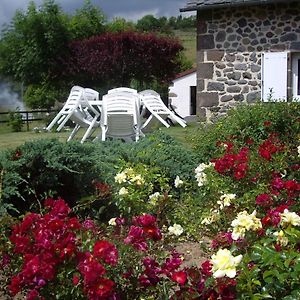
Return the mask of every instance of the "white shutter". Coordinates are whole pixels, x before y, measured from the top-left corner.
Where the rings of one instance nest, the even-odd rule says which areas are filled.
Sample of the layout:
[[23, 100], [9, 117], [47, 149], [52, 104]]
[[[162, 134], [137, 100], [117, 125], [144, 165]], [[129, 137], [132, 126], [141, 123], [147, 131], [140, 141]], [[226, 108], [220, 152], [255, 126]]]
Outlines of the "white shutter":
[[271, 95], [272, 100], [282, 100], [287, 101], [287, 52], [274, 52], [272, 53], [264, 53], [262, 63], [262, 97], [263, 101], [268, 101]]

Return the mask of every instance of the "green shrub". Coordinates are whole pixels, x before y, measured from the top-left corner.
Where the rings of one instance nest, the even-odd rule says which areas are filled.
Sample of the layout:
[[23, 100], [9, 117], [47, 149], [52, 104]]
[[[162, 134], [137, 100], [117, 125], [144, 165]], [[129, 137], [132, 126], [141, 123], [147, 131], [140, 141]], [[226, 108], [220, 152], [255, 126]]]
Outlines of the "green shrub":
[[117, 140], [100, 143], [89, 143], [81, 144], [76, 141], [62, 143], [56, 140], [41, 140], [26, 143], [14, 150], [2, 152], [1, 167], [3, 174], [3, 188], [2, 195], [3, 203], [12, 204], [23, 213], [33, 205], [38, 206], [38, 201], [50, 195], [63, 197], [72, 207], [80, 203], [84, 206], [80, 199], [87, 197], [86, 203], [99, 208], [99, 201], [104, 206], [110, 204], [95, 197], [95, 182], [115, 185], [114, 177], [121, 166], [125, 163], [137, 164], [142, 163], [147, 167], [155, 168], [156, 172], [174, 180], [177, 175], [186, 179], [191, 179], [192, 171], [195, 166], [194, 162], [196, 159], [190, 151], [184, 149], [170, 137], [161, 133], [149, 136], [138, 143], [127, 144]]
[[13, 132], [18, 132], [22, 131], [23, 123], [22, 116], [17, 109], [15, 112], [11, 112], [9, 113], [8, 124], [11, 128]]
[[257, 145], [263, 140], [267, 138], [270, 132], [275, 132], [284, 141], [297, 139], [299, 134], [300, 122], [298, 121], [300, 117], [300, 103], [293, 102], [293, 103], [280, 102], [270, 103], [260, 103], [252, 105], [242, 105], [229, 111], [227, 116], [219, 120], [214, 124], [206, 125], [202, 125], [193, 132], [190, 137], [194, 148], [198, 156], [199, 161], [206, 161], [220, 154], [220, 147], [216, 146], [218, 141], [233, 140], [240, 145], [250, 141]]

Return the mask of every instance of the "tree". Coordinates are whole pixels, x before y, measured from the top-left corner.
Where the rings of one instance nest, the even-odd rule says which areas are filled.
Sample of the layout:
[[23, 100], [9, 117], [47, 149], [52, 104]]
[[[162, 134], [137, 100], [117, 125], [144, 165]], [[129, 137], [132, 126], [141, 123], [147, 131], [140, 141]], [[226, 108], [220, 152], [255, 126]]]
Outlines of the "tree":
[[106, 18], [101, 9], [96, 7], [91, 4], [90, 0], [86, 0], [82, 8], [77, 10], [76, 11], [75, 15], [70, 18], [69, 27], [71, 34], [71, 39], [81, 39], [86, 38], [103, 33], [105, 30], [105, 26]]
[[135, 30], [135, 25], [133, 22], [129, 21], [127, 21], [123, 18], [115, 17], [111, 22], [106, 25], [106, 28], [108, 32], [118, 32], [131, 31]]
[[160, 24], [159, 20], [152, 15], [147, 15], [138, 20], [136, 26], [137, 30], [144, 32], [149, 32], [158, 31], [160, 28]]
[[81, 41], [75, 41], [70, 44], [70, 55], [68, 60], [66, 60], [65, 65], [67, 76], [72, 76], [76, 82], [83, 84], [88, 80], [89, 84], [101, 85], [118, 86], [123, 85], [128, 86], [132, 80], [149, 83], [155, 80], [162, 82], [167, 82], [173, 79], [176, 73], [180, 71], [180, 64], [179, 55], [183, 48], [177, 40], [165, 37], [159, 37], [153, 34], [144, 34], [132, 32], [124, 32], [122, 33], [108, 33], [94, 37]]
[[80, 39], [101, 33], [105, 30], [104, 22], [105, 18], [101, 10], [91, 5], [90, 1], [86, 0], [84, 5], [81, 9], [77, 10], [74, 16], [69, 16], [64, 13], [54, 0], [44, 0], [41, 6], [37, 8], [33, 1], [29, 3], [28, 7], [26, 11], [17, 11], [10, 26], [3, 30], [0, 42], [0, 74], [4, 77], [16, 82], [20, 82], [24, 83], [25, 90], [25, 101], [31, 107], [35, 108], [52, 106], [56, 97], [49, 97], [49, 92], [51, 89], [51, 95], [64, 95], [60, 92], [54, 93], [65, 87], [68, 80], [64, 75], [64, 67], [62, 63], [68, 55], [68, 45], [72, 39]]
[[3, 35], [0, 42], [0, 73], [5, 76], [11, 78], [16, 81], [23, 82], [27, 85], [40, 82], [50, 76], [51, 80], [55, 80], [62, 70], [62, 64], [57, 61], [57, 57], [63, 57], [67, 50], [66, 46], [69, 40], [69, 33], [67, 29], [65, 16], [58, 5], [52, 0], [45, 0], [39, 10], [33, 2], [30, 2], [26, 13], [18, 11], [13, 19], [12, 25]]

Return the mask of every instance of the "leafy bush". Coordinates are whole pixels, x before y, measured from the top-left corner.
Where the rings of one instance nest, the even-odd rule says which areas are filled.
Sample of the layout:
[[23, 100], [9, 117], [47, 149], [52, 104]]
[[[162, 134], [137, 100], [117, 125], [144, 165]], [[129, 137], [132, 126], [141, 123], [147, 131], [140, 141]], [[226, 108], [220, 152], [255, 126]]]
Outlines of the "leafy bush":
[[220, 149], [217, 145], [219, 141], [234, 140], [240, 145], [244, 144], [245, 142], [250, 141], [257, 144], [266, 139], [270, 132], [276, 132], [283, 141], [298, 139], [300, 124], [299, 120], [300, 116], [300, 104], [295, 102], [289, 103], [282, 102], [268, 103], [260, 103], [249, 106], [250, 105], [242, 105], [229, 111], [227, 116], [219, 120], [214, 124], [200, 126], [190, 137], [193, 142], [193, 146], [198, 156], [199, 161], [206, 161], [220, 154]]
[[[175, 180], [176, 174], [188, 179], [193, 168], [193, 162], [195, 158], [189, 151], [185, 150], [168, 136], [163, 134], [157, 134], [144, 139], [140, 143], [128, 144], [117, 141], [108, 141], [104, 143], [87, 143], [82, 145], [77, 142], [63, 143], [56, 140], [41, 140], [26, 143], [15, 150], [2, 152], [1, 169], [3, 173], [2, 182], [3, 189], [2, 194], [3, 203], [14, 204], [17, 209], [24, 212], [32, 205], [39, 206], [38, 202], [48, 195], [57, 195], [65, 198], [72, 207], [80, 203], [84, 205], [79, 199], [88, 196], [92, 196], [86, 202], [99, 208], [97, 202], [101, 202], [97, 197], [93, 196], [95, 191], [95, 182], [104, 183], [110, 185], [115, 185], [114, 177], [119, 169], [127, 162], [135, 164], [143, 163], [148, 168], [155, 167], [156, 173]], [[102, 205], [109, 204], [102, 200]]]
[[9, 113], [8, 124], [12, 128], [13, 132], [18, 132], [22, 131], [23, 124], [22, 115], [16, 110], [15, 112], [11, 112]]

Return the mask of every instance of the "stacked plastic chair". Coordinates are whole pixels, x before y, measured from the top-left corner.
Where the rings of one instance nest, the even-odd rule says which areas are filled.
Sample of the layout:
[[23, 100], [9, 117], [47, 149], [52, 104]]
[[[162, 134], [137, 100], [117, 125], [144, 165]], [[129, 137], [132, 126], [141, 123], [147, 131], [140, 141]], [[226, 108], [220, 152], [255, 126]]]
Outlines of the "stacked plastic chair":
[[60, 131], [64, 127], [68, 120], [71, 120], [76, 125], [68, 138], [68, 142], [73, 138], [80, 128], [87, 128], [87, 129], [81, 140], [81, 144], [92, 134], [92, 130], [100, 126], [100, 118], [101, 112], [96, 109], [90, 104], [89, 100], [99, 100], [99, 93], [91, 89], [85, 89], [79, 86], [74, 86], [71, 90], [67, 100], [63, 107], [60, 111], [48, 126], [46, 130], [50, 131], [56, 123], [58, 126], [56, 131]]

